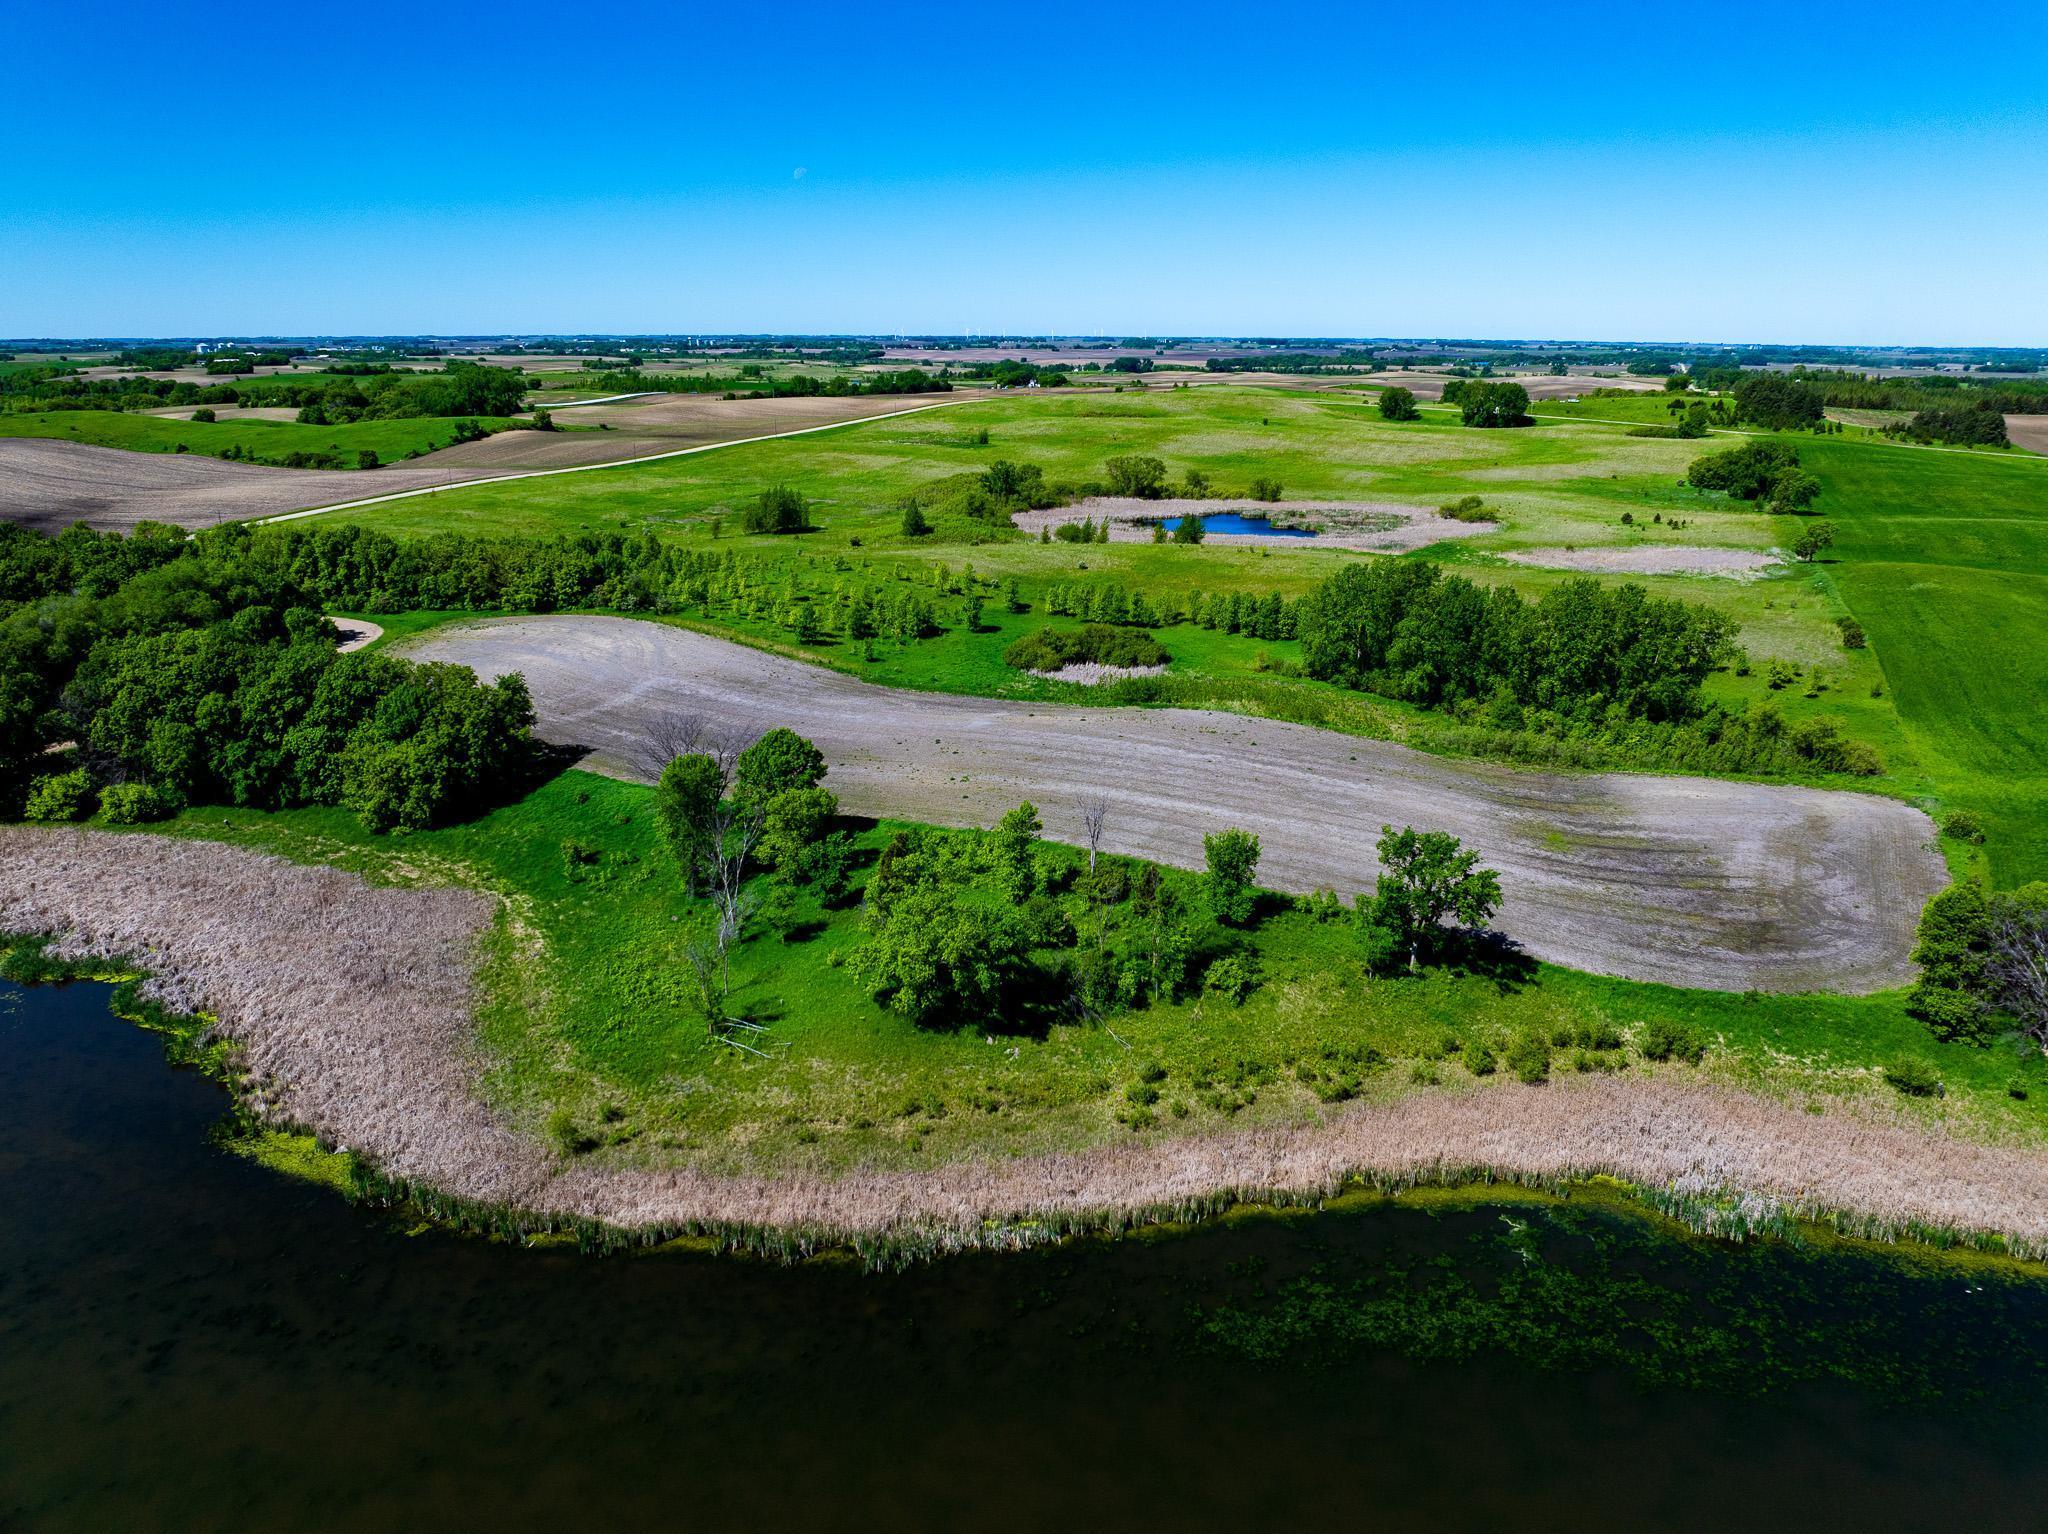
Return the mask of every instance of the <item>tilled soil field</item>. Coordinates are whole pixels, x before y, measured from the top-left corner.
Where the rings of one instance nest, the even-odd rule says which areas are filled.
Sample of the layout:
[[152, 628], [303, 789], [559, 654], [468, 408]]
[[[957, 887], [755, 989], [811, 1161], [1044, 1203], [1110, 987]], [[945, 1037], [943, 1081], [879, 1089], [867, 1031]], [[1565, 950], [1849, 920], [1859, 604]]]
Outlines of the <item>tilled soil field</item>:
[[1046, 705], [878, 688], [854, 678], [655, 623], [602, 617], [561, 616], [484, 621], [435, 632], [406, 647], [415, 658], [463, 663], [487, 677], [524, 673], [548, 739], [592, 747], [594, 768], [642, 778], [634, 750], [658, 721], [693, 714], [713, 730], [756, 733], [783, 724], [816, 741], [831, 767], [830, 784], [849, 812], [982, 827], [1025, 798], [1035, 802], [1052, 837], [1078, 840], [1082, 803], [1107, 800], [1109, 850], [1199, 868], [1204, 833], [1241, 826], [1262, 838], [1261, 882], [1288, 891], [1371, 889], [1376, 875], [1375, 841], [1383, 824], [1449, 830], [1482, 852], [1507, 891], [1499, 928], [1539, 957], [1588, 971], [1704, 988], [1863, 992], [1904, 983], [1919, 908], [1947, 879], [1927, 818], [1900, 803], [1855, 793], [1646, 775], [1565, 775], [1454, 761], [1328, 731], [1213, 712]]
[[125, 529], [144, 519], [191, 527], [294, 510], [360, 496], [472, 479], [485, 471], [430, 467], [428, 459], [372, 471], [299, 470], [236, 463], [199, 455], [134, 452], [46, 439], [0, 438], [0, 519], [53, 533], [77, 521], [105, 530]]

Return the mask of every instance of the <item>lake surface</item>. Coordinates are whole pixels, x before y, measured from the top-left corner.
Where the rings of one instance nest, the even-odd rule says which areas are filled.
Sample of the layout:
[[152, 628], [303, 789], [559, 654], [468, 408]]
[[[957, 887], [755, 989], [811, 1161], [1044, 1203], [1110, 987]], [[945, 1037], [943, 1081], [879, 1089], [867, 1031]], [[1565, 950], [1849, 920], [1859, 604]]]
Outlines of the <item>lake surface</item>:
[[[1315, 532], [1304, 528], [1276, 526], [1266, 518], [1231, 512], [1217, 512], [1203, 515], [1202, 519], [1206, 532], [1212, 534], [1253, 534], [1265, 536], [1312, 539], [1319, 535]], [[1170, 532], [1177, 529], [1183, 519], [1179, 517], [1163, 518], [1163, 525]]]
[[1051, 1520], [1121, 1528], [1705, 1529], [1744, 1524], [1933, 1529], [2038, 1525], [2048, 1490], [2048, 1284], [1996, 1265], [1768, 1242], [1739, 1247], [1659, 1236], [1646, 1220], [1583, 1204], [1420, 1210], [1376, 1206], [940, 1263], [895, 1275], [674, 1253], [595, 1258], [444, 1236], [269, 1173], [210, 1142], [226, 1101], [217, 1084], [166, 1065], [154, 1038], [112, 1018], [101, 986], [0, 989], [0, 1528], [600, 1528], [625, 1520], [693, 1528], [1042, 1528]]

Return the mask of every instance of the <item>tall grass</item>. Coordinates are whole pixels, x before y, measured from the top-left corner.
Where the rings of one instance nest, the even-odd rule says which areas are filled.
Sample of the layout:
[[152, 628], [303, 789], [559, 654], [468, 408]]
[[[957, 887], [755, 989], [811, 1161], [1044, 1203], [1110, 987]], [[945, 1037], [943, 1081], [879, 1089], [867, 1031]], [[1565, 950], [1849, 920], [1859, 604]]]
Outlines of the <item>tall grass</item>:
[[1084, 1152], [956, 1163], [918, 1171], [858, 1170], [843, 1176], [715, 1177], [685, 1165], [653, 1169], [566, 1158], [504, 1125], [477, 1099], [471, 1018], [473, 953], [494, 912], [488, 898], [464, 891], [374, 888], [351, 875], [219, 845], [149, 836], [0, 827], [0, 932], [56, 934], [59, 958], [128, 958], [151, 973], [146, 995], [172, 1011], [210, 1013], [243, 1051], [241, 1094], [263, 1119], [309, 1129], [372, 1167], [372, 1188], [484, 1230], [554, 1230], [587, 1246], [694, 1234], [783, 1255], [849, 1245], [876, 1259], [980, 1247], [1016, 1247], [1086, 1229], [1201, 1216], [1238, 1201], [1317, 1202], [1359, 1179], [1386, 1189], [1488, 1177], [1550, 1186], [1599, 1174], [1624, 1179], [1699, 1228], [1739, 1234], [1802, 1216], [1829, 1217], [1856, 1233], [1994, 1239], [2020, 1255], [2048, 1258], [2048, 1166], [2038, 1154], [1836, 1112], [1818, 1115], [1686, 1076], [1582, 1077], [1535, 1087], [1509, 1082], [1334, 1109], [1319, 1123], [1229, 1133], [1138, 1139]]

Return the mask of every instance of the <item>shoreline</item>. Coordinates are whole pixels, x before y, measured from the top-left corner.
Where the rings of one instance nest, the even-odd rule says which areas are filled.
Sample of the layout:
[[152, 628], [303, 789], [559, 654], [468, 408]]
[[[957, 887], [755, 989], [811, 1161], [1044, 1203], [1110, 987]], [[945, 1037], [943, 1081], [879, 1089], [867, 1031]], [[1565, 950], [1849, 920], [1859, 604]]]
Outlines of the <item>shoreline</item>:
[[1078, 1233], [1189, 1220], [1241, 1204], [1314, 1206], [1362, 1183], [1382, 1189], [1492, 1181], [1551, 1187], [1603, 1176], [1635, 1186], [1652, 1205], [1705, 1232], [1732, 1234], [1817, 1218], [1850, 1235], [1994, 1243], [2018, 1258], [2048, 1258], [2048, 1157], [1834, 1113], [1821, 1116], [1703, 1079], [1593, 1077], [1529, 1087], [1509, 1081], [1461, 1090], [1418, 1089], [1388, 1104], [1355, 1104], [1313, 1124], [1120, 1142], [1081, 1151], [828, 1176], [712, 1176], [685, 1165], [656, 1169], [568, 1161], [506, 1125], [472, 1090], [483, 1065], [473, 1039], [474, 951], [497, 917], [494, 899], [465, 889], [385, 889], [333, 868], [309, 867], [222, 844], [149, 835], [10, 827], [0, 829], [0, 932], [56, 934], [48, 952], [60, 959], [122, 961], [149, 975], [140, 994], [169, 1012], [207, 1015], [242, 1054], [236, 1097], [264, 1125], [307, 1131], [373, 1169], [378, 1189], [450, 1222], [548, 1230], [600, 1228], [630, 1242], [695, 1235], [788, 1256], [847, 1246], [868, 1257], [1014, 1248]]

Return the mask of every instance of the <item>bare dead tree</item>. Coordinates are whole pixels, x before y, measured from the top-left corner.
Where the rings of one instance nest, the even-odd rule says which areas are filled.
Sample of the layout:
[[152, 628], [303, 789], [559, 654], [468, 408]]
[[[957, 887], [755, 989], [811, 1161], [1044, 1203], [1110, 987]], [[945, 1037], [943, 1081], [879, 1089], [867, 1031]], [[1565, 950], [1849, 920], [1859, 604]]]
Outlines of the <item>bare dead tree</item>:
[[663, 711], [649, 721], [627, 754], [631, 764], [640, 775], [650, 779], [658, 779], [668, 764], [678, 758], [699, 752], [708, 733], [707, 722], [695, 711]]
[[730, 949], [741, 937], [758, 901], [745, 888], [746, 866], [761, 833], [766, 813], [761, 806], [744, 808], [728, 801], [721, 804], [711, 826], [711, 895], [716, 916], [715, 939], [721, 971], [721, 996], [730, 994]]
[[2048, 1053], [2048, 911], [2005, 896], [1994, 903], [1986, 971], [1996, 1003], [2013, 1016], [2027, 1036]]
[[1089, 871], [1094, 872], [1109, 809], [1108, 801], [1100, 796], [1083, 802], [1080, 806], [1080, 810], [1089, 853]]

